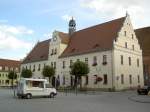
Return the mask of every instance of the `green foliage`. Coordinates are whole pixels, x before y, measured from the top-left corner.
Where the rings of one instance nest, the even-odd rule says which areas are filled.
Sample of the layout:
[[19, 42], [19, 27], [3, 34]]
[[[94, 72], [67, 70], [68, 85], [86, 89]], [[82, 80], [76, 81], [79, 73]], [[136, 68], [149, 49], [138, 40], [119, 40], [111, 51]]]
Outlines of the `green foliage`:
[[17, 75], [14, 71], [10, 71], [8, 75], [8, 79], [14, 80], [12, 79], [17, 79]]
[[89, 68], [87, 64], [83, 62], [80, 61], [76, 61], [71, 68], [71, 74], [76, 76], [79, 77], [86, 75], [89, 73]]
[[74, 84], [74, 88], [77, 87], [77, 83], [79, 82], [80, 84], [80, 88], [82, 88], [82, 82], [81, 84], [82, 80], [81, 76], [85, 76], [89, 73], [89, 69], [88, 65], [84, 62], [78, 61], [76, 61], [71, 68], [71, 73], [70, 71], [71, 75], [74, 75], [75, 77]]
[[32, 76], [32, 71], [28, 69], [23, 69], [21, 73], [21, 77], [26, 78], [31, 78]]
[[45, 66], [42, 73], [44, 77], [49, 77], [50, 78], [55, 75], [55, 69], [53, 67], [49, 66]]
[[12, 71], [10, 71], [8, 75], [8, 79], [11, 79], [11, 85], [13, 89], [13, 85], [14, 79], [17, 79], [17, 75], [16, 72]]

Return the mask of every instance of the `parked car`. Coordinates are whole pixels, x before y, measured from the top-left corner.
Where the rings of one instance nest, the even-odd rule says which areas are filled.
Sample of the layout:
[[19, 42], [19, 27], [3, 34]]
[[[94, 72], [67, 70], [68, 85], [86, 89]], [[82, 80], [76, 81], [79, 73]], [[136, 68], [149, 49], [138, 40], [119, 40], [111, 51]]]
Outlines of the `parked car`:
[[49, 96], [50, 98], [55, 96], [56, 94], [57, 96], [57, 92], [55, 88], [51, 87], [47, 80], [45, 79], [41, 79], [25, 78], [21, 78], [21, 79], [18, 84], [17, 89], [17, 94], [18, 98], [25, 98], [30, 99], [34, 96]]
[[140, 95], [148, 95], [148, 93], [150, 90], [150, 86], [145, 86], [137, 89], [137, 93]]

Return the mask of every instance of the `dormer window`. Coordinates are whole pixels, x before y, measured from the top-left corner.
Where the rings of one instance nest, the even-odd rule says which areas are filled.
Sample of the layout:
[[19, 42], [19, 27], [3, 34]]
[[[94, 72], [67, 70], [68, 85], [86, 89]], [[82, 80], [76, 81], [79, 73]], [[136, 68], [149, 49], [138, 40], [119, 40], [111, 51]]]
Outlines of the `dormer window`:
[[92, 47], [94, 48], [98, 48], [99, 46], [99, 44], [96, 44]]
[[75, 51], [75, 48], [74, 48], [70, 51], [73, 52]]
[[44, 55], [40, 56], [41, 60], [44, 56], [42, 56]]

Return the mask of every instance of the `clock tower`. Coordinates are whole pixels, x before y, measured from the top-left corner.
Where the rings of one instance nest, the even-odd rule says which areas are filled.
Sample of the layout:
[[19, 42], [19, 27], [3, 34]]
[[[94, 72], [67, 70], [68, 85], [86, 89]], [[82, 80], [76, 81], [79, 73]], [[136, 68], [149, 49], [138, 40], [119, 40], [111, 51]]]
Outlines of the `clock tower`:
[[76, 30], [76, 23], [74, 19], [73, 20], [73, 16], [72, 18], [69, 22], [69, 35], [72, 35]]

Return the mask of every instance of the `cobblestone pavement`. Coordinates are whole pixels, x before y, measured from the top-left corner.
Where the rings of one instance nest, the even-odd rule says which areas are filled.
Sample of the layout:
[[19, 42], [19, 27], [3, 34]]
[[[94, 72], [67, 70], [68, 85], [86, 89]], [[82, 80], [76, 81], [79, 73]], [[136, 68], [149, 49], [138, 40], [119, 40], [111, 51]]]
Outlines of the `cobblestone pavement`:
[[[47, 98], [43, 98], [23, 99], [13, 98], [13, 93], [11, 90], [7, 89], [0, 89], [0, 112], [148, 112], [150, 109], [150, 103], [141, 103], [131, 100], [130, 98], [137, 97], [139, 98], [136, 94], [135, 92], [130, 92], [132, 91], [126, 92], [105, 92], [85, 93], [78, 93], [77, 95], [73, 93], [59, 93], [57, 97], [53, 99]], [[140, 96], [141, 98], [146, 96]]]

